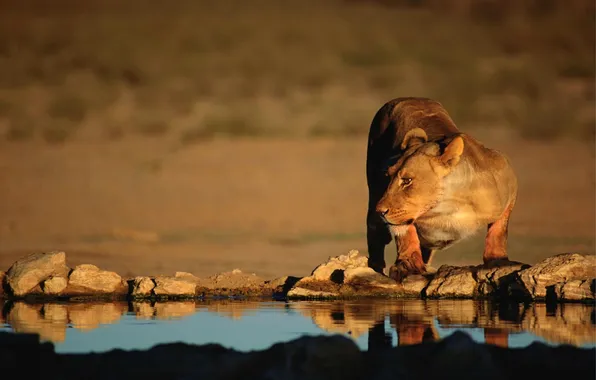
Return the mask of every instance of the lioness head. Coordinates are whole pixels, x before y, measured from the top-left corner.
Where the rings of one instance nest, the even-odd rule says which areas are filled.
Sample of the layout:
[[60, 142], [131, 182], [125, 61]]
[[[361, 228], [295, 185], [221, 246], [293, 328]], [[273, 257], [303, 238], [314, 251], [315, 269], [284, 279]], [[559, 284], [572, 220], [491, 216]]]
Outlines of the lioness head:
[[442, 179], [448, 175], [459, 162], [464, 148], [464, 139], [459, 135], [453, 138], [442, 150], [438, 143], [428, 141], [427, 133], [420, 128], [414, 128], [407, 132], [400, 147], [404, 152], [397, 162], [391, 163], [385, 174], [390, 177], [390, 182], [383, 196], [376, 206], [376, 211], [390, 227], [395, 234], [400, 234], [419, 217], [437, 204], [443, 192]]

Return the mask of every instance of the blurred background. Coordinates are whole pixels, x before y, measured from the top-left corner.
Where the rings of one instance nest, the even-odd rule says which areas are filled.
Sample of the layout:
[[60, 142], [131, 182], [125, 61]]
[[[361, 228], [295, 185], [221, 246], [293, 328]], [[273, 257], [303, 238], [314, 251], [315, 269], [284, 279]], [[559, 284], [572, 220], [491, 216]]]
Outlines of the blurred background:
[[[509, 255], [514, 260], [531, 263], [559, 252], [595, 252], [595, 6], [593, 0], [285, 0], [178, 0], [166, 2], [150, 0], [1, 0], [0, 5], [0, 271], [26, 253], [56, 249], [66, 251], [69, 265], [89, 263], [127, 275], [170, 274], [179, 269], [203, 276], [238, 268], [269, 278], [284, 275], [306, 275], [323, 260], [355, 248], [366, 254], [365, 221], [367, 198], [365, 173], [366, 137], [373, 115], [388, 99], [404, 96], [425, 96], [441, 101], [461, 129], [509, 155], [520, 179], [520, 195], [510, 223]], [[481, 264], [483, 237], [482, 233], [437, 255], [435, 264]], [[387, 263], [395, 259], [395, 247], [386, 249]]]

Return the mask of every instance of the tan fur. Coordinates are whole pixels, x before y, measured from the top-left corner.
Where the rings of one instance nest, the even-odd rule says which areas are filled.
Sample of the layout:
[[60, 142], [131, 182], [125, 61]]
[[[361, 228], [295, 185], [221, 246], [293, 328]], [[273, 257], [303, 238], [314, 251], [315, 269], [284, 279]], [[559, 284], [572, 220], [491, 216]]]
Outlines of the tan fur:
[[377, 112], [370, 127], [367, 157], [367, 179], [369, 190], [369, 202], [367, 220], [367, 236], [369, 252], [369, 265], [380, 273], [385, 268], [384, 249], [394, 236], [398, 252], [396, 263], [391, 267], [390, 276], [399, 281], [408, 274], [424, 273], [434, 251], [444, 249], [471, 235], [484, 226], [488, 226], [483, 257], [485, 263], [495, 260], [507, 259], [506, 245], [508, 220], [517, 196], [517, 180], [509, 161], [502, 153], [486, 147], [470, 136], [459, 131], [443, 106], [438, 102], [424, 98], [399, 98], [388, 102]]

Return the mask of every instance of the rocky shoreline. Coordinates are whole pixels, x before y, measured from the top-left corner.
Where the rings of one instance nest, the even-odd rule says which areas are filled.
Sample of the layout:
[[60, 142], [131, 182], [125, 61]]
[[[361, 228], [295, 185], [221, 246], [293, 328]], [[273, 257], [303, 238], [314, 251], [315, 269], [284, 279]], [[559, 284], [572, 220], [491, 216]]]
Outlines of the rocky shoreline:
[[571, 253], [555, 255], [533, 265], [510, 261], [498, 262], [488, 266], [483, 265], [458, 267], [445, 265], [424, 275], [409, 276], [400, 284], [368, 267], [367, 257], [356, 251], [334, 257], [316, 267], [309, 276], [303, 277], [288, 276], [266, 280], [253, 273], [245, 273], [238, 269], [204, 278], [199, 278], [187, 272], [177, 272], [170, 276], [139, 276], [132, 278], [124, 278], [114, 272], [103, 270], [91, 264], [84, 264], [71, 268], [66, 265], [66, 253], [59, 251], [33, 253], [15, 262], [5, 273], [0, 271], [0, 298], [11, 300], [25, 299], [46, 301], [51, 300], [141, 300], [145, 299], [158, 300], [203, 299], [227, 297], [282, 299], [339, 299], [362, 298], [477, 299], [503, 300], [517, 302], [583, 302], [594, 303], [596, 291], [596, 256]]

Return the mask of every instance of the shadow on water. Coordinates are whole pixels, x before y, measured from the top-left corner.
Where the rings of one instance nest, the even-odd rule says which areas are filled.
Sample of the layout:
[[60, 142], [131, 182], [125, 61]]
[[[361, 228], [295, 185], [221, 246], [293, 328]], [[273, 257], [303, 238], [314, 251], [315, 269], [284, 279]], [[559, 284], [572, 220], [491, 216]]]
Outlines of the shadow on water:
[[340, 334], [352, 337], [362, 349], [375, 350], [439, 340], [456, 330], [468, 331], [476, 340], [504, 347], [529, 345], [536, 340], [554, 345], [567, 344], [582, 347], [596, 347], [595, 306], [586, 304], [499, 304], [467, 300], [311, 301], [270, 302], [225, 300], [220, 301], [40, 303], [14, 302], [1, 302], [0, 331], [11, 331], [19, 333], [38, 333], [42, 340], [55, 342], [57, 351], [95, 352], [117, 348], [130, 349], [147, 348], [159, 343], [178, 341], [197, 344], [218, 343], [239, 350], [259, 349], [306, 334]]

